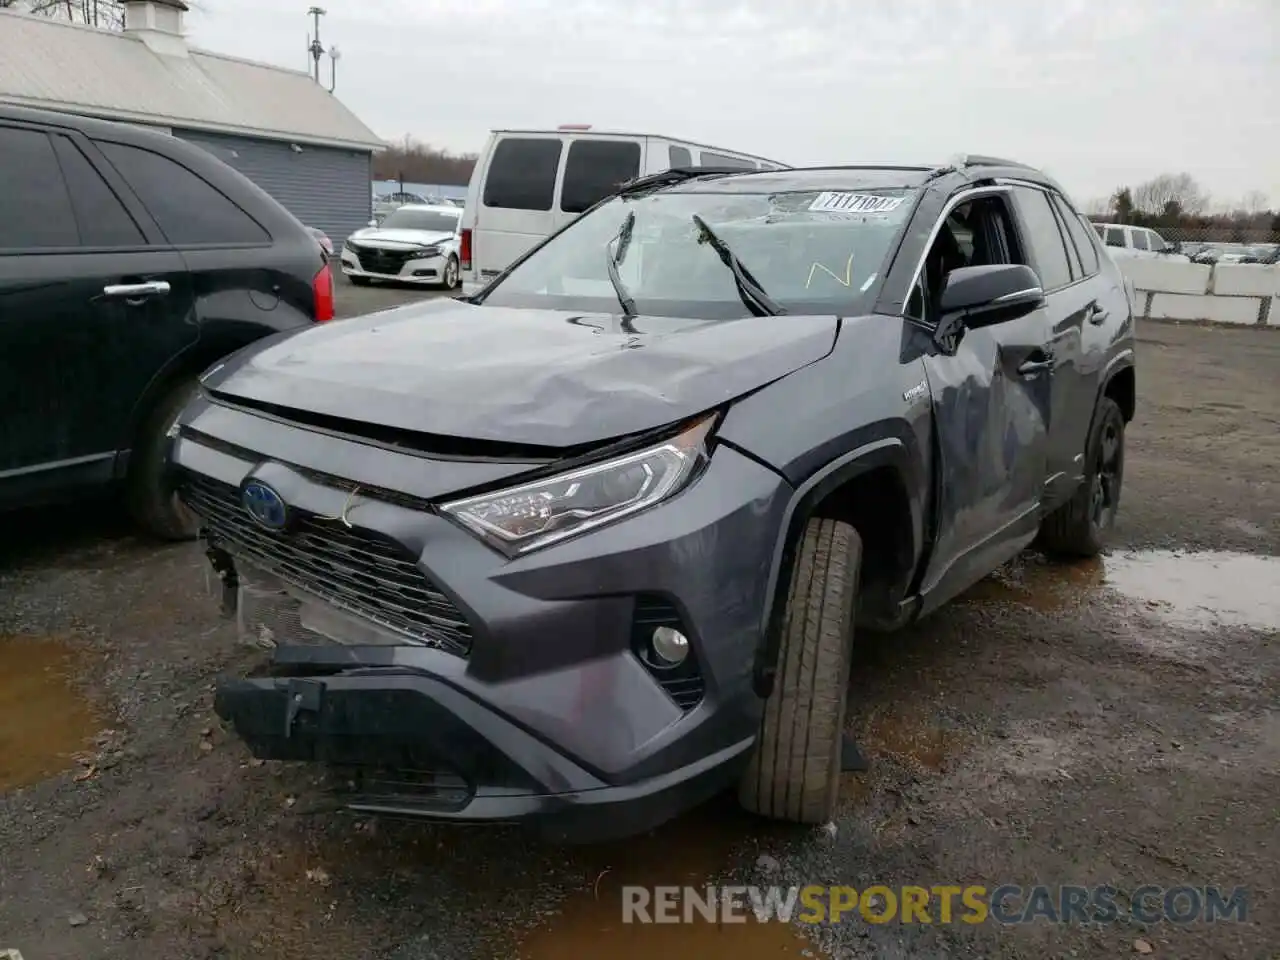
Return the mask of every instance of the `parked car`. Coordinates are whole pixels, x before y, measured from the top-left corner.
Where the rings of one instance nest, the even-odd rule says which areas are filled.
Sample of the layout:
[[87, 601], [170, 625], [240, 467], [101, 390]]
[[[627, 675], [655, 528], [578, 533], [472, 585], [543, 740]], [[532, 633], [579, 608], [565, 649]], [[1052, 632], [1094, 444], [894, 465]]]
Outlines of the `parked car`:
[[380, 195], [375, 194], [373, 205], [373, 217], [380, 221], [400, 207], [407, 204], [422, 205], [434, 205], [435, 200], [415, 193], [403, 191], [399, 191]]
[[1037, 538], [1054, 554], [1093, 557], [1107, 541], [1121, 498], [1125, 430], [1135, 411], [1133, 319], [1121, 274], [1083, 218], [1049, 177], [1011, 161], [972, 157], [946, 168], [841, 168], [717, 174], [683, 170], [638, 179], [535, 248], [474, 298], [417, 303], [245, 351], [204, 378], [202, 394], [183, 415], [172, 454], [186, 500], [199, 515], [228, 606], [255, 641], [274, 648], [268, 665], [218, 686], [214, 706], [258, 757], [338, 763], [351, 808], [450, 821], [522, 821], [564, 840], [637, 833], [732, 785], [756, 813], [809, 824], [829, 821], [837, 801], [854, 624], [890, 631], [937, 609]]
[[334, 252], [334, 248], [332, 242], [328, 236], [318, 228], [312, 227], [307, 227], [308, 232], [314, 237], [328, 258], [332, 258]]
[[369, 227], [355, 232], [345, 241], [341, 254], [342, 271], [353, 284], [364, 285], [374, 280], [391, 280], [404, 283], [429, 284], [454, 290], [459, 284], [459, 233], [461, 210], [450, 205], [411, 205], [400, 206], [379, 224], [371, 221]]
[[473, 169], [465, 204], [461, 258], [465, 293], [473, 293], [547, 236], [555, 232], [628, 180], [675, 167], [739, 167], [745, 169], [782, 169], [784, 164], [749, 154], [656, 134], [599, 130], [583, 124], [568, 124], [554, 130], [494, 130]]
[[164, 477], [164, 441], [182, 406], [194, 395], [199, 373], [255, 339], [331, 319], [334, 311], [332, 279], [324, 257], [306, 228], [251, 181], [205, 151], [174, 137], [129, 126], [0, 105], [0, 318], [0, 437], [0, 509], [72, 499], [92, 491], [122, 489], [135, 518], [152, 534], [176, 540], [194, 535], [197, 525]]
[[1102, 238], [1109, 254], [1114, 257], [1122, 258], [1162, 258], [1186, 262], [1189, 258], [1181, 254], [1158, 233], [1150, 228], [1119, 224], [1095, 223], [1094, 228]]

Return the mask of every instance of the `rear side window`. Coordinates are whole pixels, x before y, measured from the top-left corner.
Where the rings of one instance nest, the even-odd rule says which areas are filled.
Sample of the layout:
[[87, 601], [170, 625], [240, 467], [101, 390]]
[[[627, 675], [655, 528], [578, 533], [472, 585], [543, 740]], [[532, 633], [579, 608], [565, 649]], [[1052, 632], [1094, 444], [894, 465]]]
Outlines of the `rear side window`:
[[1125, 244], [1124, 232], [1122, 228], [1116, 227], [1110, 227], [1106, 229], [1105, 246], [1123, 248]]
[[692, 157], [690, 152], [687, 148], [673, 145], [669, 147], [669, 161], [672, 168], [692, 167]]
[[1057, 219], [1050, 204], [1048, 195], [1042, 191], [1028, 188], [1015, 188], [1014, 192], [1026, 227], [1028, 245], [1043, 287], [1047, 292], [1071, 283], [1072, 277], [1068, 255]]
[[132, 247], [145, 245], [147, 239], [114, 192], [75, 144], [65, 137], [56, 136], [53, 141], [72, 202], [82, 244], [87, 247]]
[[640, 164], [640, 145], [635, 142], [608, 140], [576, 140], [569, 148], [561, 194], [561, 209], [565, 212], [580, 213], [615, 191], [622, 183], [637, 177]]
[[1070, 206], [1059, 198], [1055, 202], [1059, 212], [1065, 223], [1079, 255], [1085, 276], [1092, 276], [1098, 272], [1100, 264], [1097, 250], [1089, 229], [1082, 217], [1075, 213]]
[[1145, 231], [1139, 230], [1134, 230], [1132, 234], [1134, 248], [1145, 251], [1149, 249], [1148, 244], [1147, 235]]
[[95, 141], [99, 147], [146, 207], [169, 242], [177, 246], [211, 244], [246, 244], [269, 243], [271, 238], [260, 225], [218, 190], [194, 173], [175, 161], [149, 150], [112, 142]]
[[70, 199], [49, 137], [42, 131], [5, 127], [0, 127], [0, 170], [4, 170], [4, 181], [0, 191], [0, 249], [22, 250], [76, 247], [80, 242]]
[[737, 158], [710, 152], [703, 150], [701, 163], [705, 166], [717, 166], [744, 169], [756, 169], [752, 162]]
[[1147, 231], [1150, 251], [1161, 252], [1167, 249], [1167, 245], [1161, 237], [1153, 231]]
[[520, 210], [551, 211], [562, 145], [559, 139], [532, 139], [506, 138], [497, 143], [486, 174], [482, 201], [485, 206]]

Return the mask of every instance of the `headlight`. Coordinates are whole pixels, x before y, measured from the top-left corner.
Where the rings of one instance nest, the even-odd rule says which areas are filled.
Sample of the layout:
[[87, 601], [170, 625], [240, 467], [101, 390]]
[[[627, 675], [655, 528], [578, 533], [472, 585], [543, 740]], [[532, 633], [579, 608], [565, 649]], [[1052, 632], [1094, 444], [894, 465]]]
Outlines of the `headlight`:
[[442, 510], [507, 555], [520, 554], [568, 539], [652, 507], [682, 489], [696, 476], [706, 461], [706, 440], [716, 419], [710, 415], [687, 427], [678, 435], [658, 445], [518, 487], [444, 504]]
[[440, 246], [430, 246], [420, 250], [414, 251], [409, 255], [409, 259], [421, 259], [435, 257], [440, 255], [441, 251]]

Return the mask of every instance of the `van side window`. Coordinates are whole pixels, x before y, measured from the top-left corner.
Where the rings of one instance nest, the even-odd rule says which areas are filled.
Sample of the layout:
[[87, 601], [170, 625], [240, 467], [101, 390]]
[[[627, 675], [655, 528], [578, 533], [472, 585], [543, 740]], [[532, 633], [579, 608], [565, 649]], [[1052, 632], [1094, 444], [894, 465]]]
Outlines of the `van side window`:
[[580, 140], [571, 143], [566, 160], [560, 207], [563, 212], [581, 213], [603, 198], [613, 193], [623, 183], [636, 177], [640, 167], [640, 146], [637, 142], [617, 140]]
[[743, 169], [755, 169], [754, 165], [749, 161], [744, 160], [737, 158], [705, 151], [702, 151], [702, 165], [709, 166], [715, 166], [736, 168]]
[[1133, 245], [1135, 249], [1146, 251], [1148, 247], [1147, 233], [1142, 230], [1132, 230]]
[[0, 249], [26, 250], [76, 247], [80, 242], [69, 196], [49, 137], [42, 131], [0, 126], [0, 169], [5, 170], [3, 187], [0, 191]]
[[1160, 235], [1152, 231], [1147, 231], [1148, 238], [1150, 246], [1150, 250], [1156, 252], [1163, 252], [1168, 249], [1168, 246]]
[[562, 149], [562, 140], [550, 138], [506, 138], [497, 143], [486, 174], [482, 202], [487, 207], [548, 212], [552, 209], [556, 178]]
[[209, 244], [264, 244], [272, 242], [267, 231], [219, 190], [182, 164], [153, 151], [116, 142], [94, 141], [147, 209], [169, 242], [177, 246]]
[[1109, 247], [1114, 247], [1123, 248], [1125, 245], [1125, 241], [1123, 228], [1117, 227], [1108, 227], [1106, 231], [1105, 244]]
[[673, 145], [669, 147], [669, 163], [672, 168], [678, 168], [689, 167], [693, 165], [691, 153], [687, 148]]

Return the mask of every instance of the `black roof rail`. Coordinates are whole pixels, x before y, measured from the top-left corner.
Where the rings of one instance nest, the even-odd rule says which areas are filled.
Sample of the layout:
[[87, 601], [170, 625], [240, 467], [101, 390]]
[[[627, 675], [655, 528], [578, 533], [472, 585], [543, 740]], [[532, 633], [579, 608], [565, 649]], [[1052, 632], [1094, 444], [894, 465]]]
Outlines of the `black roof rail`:
[[651, 189], [679, 184], [692, 179], [738, 175], [762, 172], [752, 168], [745, 168], [722, 166], [698, 166], [673, 168], [637, 177], [620, 185], [615, 194], [622, 196]]

